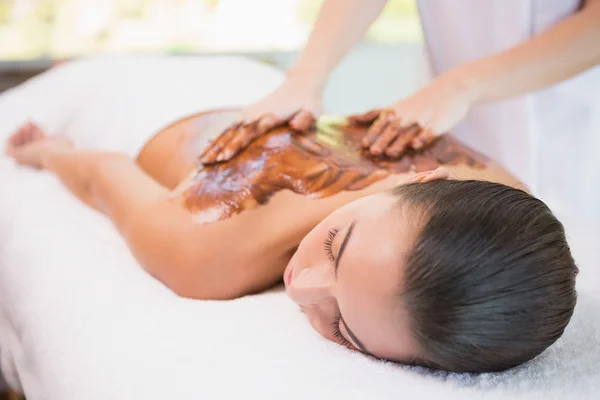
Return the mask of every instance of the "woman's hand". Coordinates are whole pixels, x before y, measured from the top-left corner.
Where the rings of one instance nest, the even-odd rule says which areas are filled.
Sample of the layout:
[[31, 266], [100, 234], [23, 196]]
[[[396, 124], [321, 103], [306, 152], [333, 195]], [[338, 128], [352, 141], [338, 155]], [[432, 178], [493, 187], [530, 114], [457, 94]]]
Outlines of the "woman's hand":
[[399, 157], [408, 148], [419, 149], [430, 143], [438, 136], [452, 129], [468, 112], [476, 100], [476, 90], [458, 73], [449, 73], [439, 77], [430, 84], [413, 95], [397, 102], [386, 109], [370, 111], [368, 113], [348, 118], [351, 124], [370, 125], [367, 135], [363, 138], [362, 145], [374, 156], [385, 155], [392, 158]]
[[261, 100], [243, 110], [241, 114], [240, 122], [233, 125], [219, 136], [207, 149], [200, 158], [202, 164], [208, 164], [230, 160], [234, 156], [249, 145], [251, 141], [277, 127], [287, 124], [294, 130], [303, 131], [307, 130], [314, 126], [316, 120], [322, 111], [322, 86], [311, 82], [310, 77], [295, 76], [290, 74], [281, 86]]

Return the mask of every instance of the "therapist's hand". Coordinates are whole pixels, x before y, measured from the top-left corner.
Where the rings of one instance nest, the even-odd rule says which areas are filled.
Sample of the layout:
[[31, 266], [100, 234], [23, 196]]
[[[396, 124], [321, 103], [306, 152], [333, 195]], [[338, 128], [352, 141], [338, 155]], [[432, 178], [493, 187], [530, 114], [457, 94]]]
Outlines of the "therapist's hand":
[[275, 128], [287, 124], [293, 129], [299, 131], [305, 131], [313, 127], [322, 110], [322, 86], [311, 83], [310, 78], [295, 76], [289, 76], [276, 90], [259, 101], [243, 110], [241, 114], [240, 122], [236, 123], [224, 132], [213, 142], [203, 154], [200, 159], [203, 164], [227, 161], [244, 149], [255, 139]]
[[438, 136], [452, 129], [467, 113], [473, 105], [476, 99], [476, 92], [469, 83], [458, 74], [447, 74], [439, 77], [430, 84], [413, 95], [397, 102], [385, 109], [371, 111], [365, 114], [349, 117], [350, 124], [369, 125], [370, 127], [362, 142], [363, 147], [375, 156], [385, 155], [392, 158], [400, 157], [408, 148], [419, 149], [431, 143]]

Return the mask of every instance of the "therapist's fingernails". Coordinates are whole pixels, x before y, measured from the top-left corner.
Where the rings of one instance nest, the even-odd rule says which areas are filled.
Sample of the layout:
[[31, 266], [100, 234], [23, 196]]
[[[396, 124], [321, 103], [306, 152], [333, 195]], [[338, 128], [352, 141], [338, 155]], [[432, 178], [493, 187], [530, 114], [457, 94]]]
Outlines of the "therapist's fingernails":
[[388, 157], [393, 158], [398, 157], [400, 153], [396, 150], [391, 150], [389, 149], [385, 152]]
[[221, 154], [221, 159], [218, 161], [223, 161], [231, 159], [231, 158], [234, 154], [234, 151], [230, 150], [226, 150], [225, 152]]

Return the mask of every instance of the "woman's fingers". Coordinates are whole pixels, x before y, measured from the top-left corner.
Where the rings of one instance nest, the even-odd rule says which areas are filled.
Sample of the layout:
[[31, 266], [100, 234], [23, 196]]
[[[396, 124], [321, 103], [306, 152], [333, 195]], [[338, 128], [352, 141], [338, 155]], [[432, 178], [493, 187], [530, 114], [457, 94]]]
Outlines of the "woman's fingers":
[[416, 124], [414, 124], [406, 128], [403, 129], [392, 144], [386, 149], [385, 154], [389, 157], [394, 158], [398, 157], [403, 154], [407, 147], [411, 142], [417, 135], [421, 128]]
[[362, 140], [362, 144], [361, 142], [363, 148], [370, 148], [371, 146], [383, 132], [387, 127], [390, 121], [390, 116], [386, 113], [382, 113], [379, 117], [368, 130], [366, 136]]
[[200, 157], [201, 163], [206, 164], [211, 164], [217, 162], [217, 158], [221, 152], [234, 137], [237, 133], [240, 126], [240, 124], [238, 123], [233, 125], [229, 128], [223, 133], [211, 144], [207, 148], [204, 152]]
[[381, 155], [387, 149], [390, 144], [394, 142], [401, 133], [402, 128], [400, 119], [397, 118], [390, 121], [383, 132], [374, 142], [370, 147], [370, 153], [376, 156]]
[[369, 125], [373, 123], [382, 113], [384, 109], [376, 109], [367, 112], [363, 114], [355, 115], [351, 116], [347, 118], [349, 124], [354, 125]]

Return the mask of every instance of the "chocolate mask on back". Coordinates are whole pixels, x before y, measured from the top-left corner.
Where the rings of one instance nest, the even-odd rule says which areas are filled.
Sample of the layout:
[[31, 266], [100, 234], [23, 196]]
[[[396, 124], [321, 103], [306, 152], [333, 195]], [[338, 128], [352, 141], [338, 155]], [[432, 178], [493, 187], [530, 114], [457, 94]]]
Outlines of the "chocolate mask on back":
[[418, 172], [434, 169], [443, 164], [457, 165], [462, 164], [474, 167], [483, 167], [487, 160], [448, 135], [443, 135], [428, 147], [418, 152], [409, 151], [399, 160], [369, 158], [361, 149], [360, 141], [367, 131], [364, 127], [345, 126], [325, 131], [316, 131], [309, 133], [298, 133], [286, 128], [279, 128], [256, 140], [245, 150], [228, 162], [202, 167], [186, 188], [183, 195], [185, 207], [194, 213], [204, 222], [228, 218], [235, 214], [266, 204], [276, 192], [287, 189], [301, 195], [317, 198], [330, 196], [345, 190], [352, 191], [362, 189], [392, 174], [406, 173], [414, 168]]

